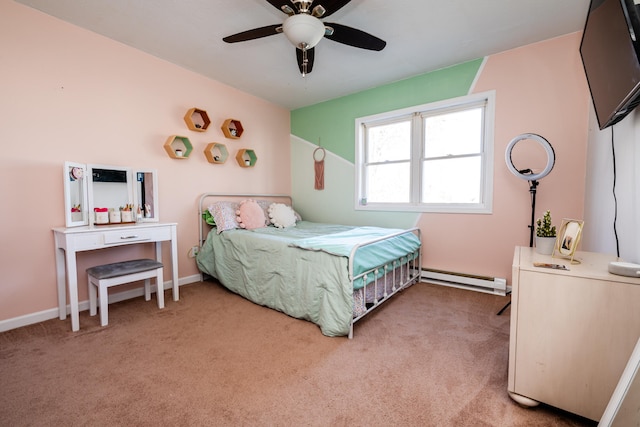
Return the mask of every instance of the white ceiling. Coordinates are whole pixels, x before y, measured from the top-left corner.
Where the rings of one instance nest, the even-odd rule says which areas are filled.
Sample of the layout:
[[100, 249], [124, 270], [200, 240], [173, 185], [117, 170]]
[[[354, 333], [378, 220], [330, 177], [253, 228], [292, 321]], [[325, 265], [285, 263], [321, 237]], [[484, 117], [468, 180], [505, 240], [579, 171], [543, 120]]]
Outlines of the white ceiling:
[[264, 0], [15, 0], [21, 3], [154, 55], [193, 71], [290, 109], [302, 107], [539, 41], [582, 30], [589, 4], [587, 0], [354, 0], [324, 20], [350, 26], [370, 33], [386, 41], [386, 48], [379, 52], [359, 49], [324, 39], [316, 47], [313, 71], [304, 78], [299, 73], [294, 48], [282, 34], [251, 41], [229, 44], [223, 42], [222, 37], [250, 29], [283, 22], [287, 16]]

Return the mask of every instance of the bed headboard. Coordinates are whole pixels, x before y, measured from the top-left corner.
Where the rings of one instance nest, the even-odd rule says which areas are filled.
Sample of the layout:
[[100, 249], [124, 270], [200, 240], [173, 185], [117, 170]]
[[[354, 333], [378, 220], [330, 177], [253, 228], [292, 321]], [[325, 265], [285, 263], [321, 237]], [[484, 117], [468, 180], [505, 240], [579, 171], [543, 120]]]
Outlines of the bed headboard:
[[290, 195], [282, 194], [259, 194], [241, 193], [237, 194], [217, 193], [203, 193], [200, 197], [198, 205], [199, 237], [199, 244], [201, 247], [204, 242], [206, 227], [210, 227], [203, 219], [202, 215], [211, 203], [218, 201], [235, 201], [239, 202], [246, 199], [256, 199], [269, 200], [275, 202], [288, 204], [293, 207], [292, 197]]

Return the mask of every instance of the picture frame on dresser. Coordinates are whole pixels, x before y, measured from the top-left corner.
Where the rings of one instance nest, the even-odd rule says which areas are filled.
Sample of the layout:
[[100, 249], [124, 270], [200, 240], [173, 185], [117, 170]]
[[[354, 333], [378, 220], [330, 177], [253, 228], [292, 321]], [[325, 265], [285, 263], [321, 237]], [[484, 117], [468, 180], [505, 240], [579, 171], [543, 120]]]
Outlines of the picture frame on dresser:
[[564, 218], [559, 229], [558, 234], [554, 248], [553, 255], [567, 258], [571, 260], [571, 263], [579, 263], [580, 261], [575, 259], [574, 257], [582, 235], [583, 221], [581, 220], [570, 219]]

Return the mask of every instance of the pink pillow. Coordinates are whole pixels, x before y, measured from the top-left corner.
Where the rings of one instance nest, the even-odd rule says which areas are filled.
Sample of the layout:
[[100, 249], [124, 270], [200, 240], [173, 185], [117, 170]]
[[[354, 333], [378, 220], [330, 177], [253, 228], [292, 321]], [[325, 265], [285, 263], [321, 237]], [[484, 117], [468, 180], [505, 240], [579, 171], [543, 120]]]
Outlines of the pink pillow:
[[237, 216], [237, 221], [240, 227], [251, 230], [253, 229], [265, 227], [266, 221], [263, 209], [260, 206], [256, 201], [249, 199], [241, 202], [239, 207], [236, 212]]

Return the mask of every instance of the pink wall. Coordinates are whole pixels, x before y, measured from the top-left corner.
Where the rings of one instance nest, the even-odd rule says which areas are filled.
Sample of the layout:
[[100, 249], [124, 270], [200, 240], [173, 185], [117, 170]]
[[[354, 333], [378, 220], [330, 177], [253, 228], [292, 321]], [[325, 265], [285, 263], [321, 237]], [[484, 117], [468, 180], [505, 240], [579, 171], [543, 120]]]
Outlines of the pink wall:
[[[266, 192], [290, 192], [289, 111], [126, 46], [7, 0], [0, 0], [0, 126], [3, 142], [0, 166], [2, 205], [0, 217], [0, 239], [2, 243], [0, 295], [0, 321], [57, 307], [52, 227], [64, 225], [62, 168], [65, 160], [81, 162], [157, 169], [159, 177], [159, 201], [161, 222], [178, 222], [179, 275], [183, 278], [198, 274], [194, 260], [186, 256], [190, 247], [197, 244], [197, 198], [205, 191]], [[195, 148], [187, 161], [169, 159], [163, 148], [166, 138], [173, 134], [188, 136]], [[129, 248], [123, 252], [106, 250], [84, 255], [79, 261], [78, 270], [82, 272], [89, 266], [131, 256], [141, 249]], [[212, 122], [207, 133], [189, 132], [182, 118], [191, 106], [206, 110]], [[225, 142], [231, 158], [223, 165], [209, 165], [202, 151], [208, 142]], [[240, 140], [226, 140], [219, 127], [226, 118], [241, 119], [245, 132]], [[238, 148], [253, 148], [259, 158], [253, 169], [240, 168], [232, 158]], [[80, 274], [80, 300], [86, 299], [86, 279]]]
[[[580, 33], [576, 33], [490, 56], [481, 70], [474, 92], [496, 90], [496, 103], [494, 157], [494, 206], [492, 215], [422, 215], [418, 223], [425, 236], [424, 260], [426, 267], [510, 278], [514, 246], [528, 246], [531, 205], [528, 181], [517, 178], [508, 171], [504, 158], [505, 149], [512, 139], [521, 133], [536, 133], [547, 139], [554, 148], [556, 159], [555, 167], [549, 175], [541, 180], [537, 190], [536, 219], [550, 208], [555, 223], [559, 226], [563, 217], [583, 219], [588, 121], [589, 93], [579, 54]], [[529, 142], [522, 142], [516, 147], [525, 146]]]

